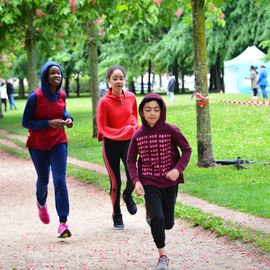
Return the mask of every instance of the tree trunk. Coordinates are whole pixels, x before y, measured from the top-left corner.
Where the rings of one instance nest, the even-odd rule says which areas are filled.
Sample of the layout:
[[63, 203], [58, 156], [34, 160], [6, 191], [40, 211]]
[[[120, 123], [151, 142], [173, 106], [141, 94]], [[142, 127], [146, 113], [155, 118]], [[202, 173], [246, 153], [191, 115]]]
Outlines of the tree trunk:
[[76, 78], [76, 82], [77, 90], [76, 88], [77, 97], [81, 96], [80, 95], [80, 77], [79, 73], [77, 73]]
[[134, 93], [136, 96], [135, 84], [133, 80], [129, 82], [129, 89], [128, 87], [129, 91], [130, 91]]
[[223, 79], [222, 70], [220, 66], [220, 57], [217, 57], [215, 64], [211, 67], [210, 72], [210, 80], [209, 91], [214, 92], [219, 92], [224, 89], [223, 84]]
[[[194, 70], [195, 68], [195, 82], [196, 92], [201, 93], [204, 97], [208, 97], [207, 78], [206, 49], [205, 32], [205, 16], [204, 12], [205, 8], [205, 0], [191, 0], [192, 6], [193, 32], [194, 49], [195, 57]], [[205, 103], [205, 105], [201, 107], [198, 106], [200, 101], [198, 100], [196, 101], [197, 125], [197, 141], [198, 161], [197, 165], [200, 167], [210, 167], [215, 165], [213, 157], [212, 144], [211, 131], [210, 118], [209, 105], [209, 101]]]
[[183, 93], [185, 93], [185, 78], [184, 80], [185, 76], [183, 72], [181, 72], [181, 84], [182, 88], [181, 86], [182, 92]]
[[224, 90], [223, 83], [223, 77], [221, 65], [220, 60], [220, 56], [218, 56], [214, 67], [215, 75], [216, 89], [219, 93], [222, 90]]
[[210, 71], [209, 88], [208, 86], [208, 88], [209, 92], [213, 92], [215, 87], [214, 78], [214, 66], [211, 66]]
[[24, 82], [24, 78], [19, 78], [19, 97], [21, 98], [25, 98], [25, 91]]
[[70, 88], [70, 78], [69, 73], [67, 70], [65, 73], [66, 77], [65, 75], [65, 91], [67, 96], [69, 96]]
[[151, 65], [151, 63], [152, 65], [151, 60], [149, 60], [148, 65], [148, 93], [151, 93], [151, 75], [152, 69]]
[[26, 28], [26, 35], [25, 46], [26, 48], [28, 61], [27, 62], [27, 77], [28, 81], [29, 93], [30, 93], [38, 87], [37, 70], [36, 50], [35, 45], [35, 29], [33, 25], [34, 16], [34, 12], [33, 8], [32, 8], [28, 10], [28, 15], [27, 13], [28, 19], [28, 24]]
[[144, 77], [142, 73], [141, 78], [141, 95], [144, 95]]
[[97, 135], [97, 131], [96, 114], [99, 97], [98, 78], [98, 61], [97, 40], [96, 29], [95, 22], [91, 20], [88, 24], [88, 36], [89, 68], [89, 78], [90, 94], [92, 98], [92, 114], [93, 130], [92, 137], [96, 137]]
[[179, 74], [178, 69], [177, 60], [176, 57], [172, 68], [172, 72], [175, 77], [176, 81], [175, 93], [179, 93], [179, 77], [178, 72]]

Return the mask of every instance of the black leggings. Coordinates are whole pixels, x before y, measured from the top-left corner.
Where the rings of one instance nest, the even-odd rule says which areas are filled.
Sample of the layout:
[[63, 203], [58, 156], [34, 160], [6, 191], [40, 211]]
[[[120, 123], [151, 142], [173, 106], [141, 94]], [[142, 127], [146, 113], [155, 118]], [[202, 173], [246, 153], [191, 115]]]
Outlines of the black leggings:
[[128, 196], [133, 192], [134, 186], [131, 181], [128, 171], [127, 166], [127, 154], [130, 140], [120, 141], [111, 140], [105, 137], [102, 150], [103, 154], [103, 158], [110, 178], [110, 193], [113, 210], [113, 214], [118, 215], [116, 214], [121, 214], [120, 204], [121, 186], [120, 159], [123, 162], [125, 169], [127, 179], [126, 186], [125, 191], [124, 189], [124, 194]]
[[160, 188], [153, 186], [144, 186], [145, 194], [144, 199], [145, 197], [145, 203], [147, 215], [149, 217], [150, 221], [151, 232], [155, 243], [157, 248], [161, 248], [165, 247], [165, 229], [168, 230], [173, 228], [174, 224], [174, 213], [176, 201], [178, 190], [178, 184], [177, 186], [166, 188]]
[[253, 88], [253, 96], [257, 96], [258, 91], [257, 88]]
[[7, 111], [7, 99], [3, 98], [1, 99], [2, 103], [3, 105], [4, 103], [4, 111]]

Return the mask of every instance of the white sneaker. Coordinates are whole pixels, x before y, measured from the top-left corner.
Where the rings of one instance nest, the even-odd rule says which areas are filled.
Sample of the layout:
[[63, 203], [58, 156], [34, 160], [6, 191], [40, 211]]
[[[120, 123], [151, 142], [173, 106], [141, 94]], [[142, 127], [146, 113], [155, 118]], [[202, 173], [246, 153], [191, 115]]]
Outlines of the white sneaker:
[[161, 255], [158, 261], [158, 263], [155, 269], [156, 270], [168, 270], [169, 268], [169, 260], [167, 256], [166, 255], [162, 255], [162, 257]]

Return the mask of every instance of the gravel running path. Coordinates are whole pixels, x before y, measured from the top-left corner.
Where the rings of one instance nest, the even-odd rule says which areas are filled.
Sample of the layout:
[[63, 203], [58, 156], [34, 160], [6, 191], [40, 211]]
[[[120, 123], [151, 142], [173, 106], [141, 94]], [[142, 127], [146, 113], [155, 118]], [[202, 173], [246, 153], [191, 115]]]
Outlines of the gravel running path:
[[[0, 151], [1, 168], [0, 189], [0, 238], [1, 242], [0, 263], [0, 270], [30, 269], [45, 270], [51, 269], [106, 270], [143, 270], [154, 269], [157, 259], [157, 253], [150, 234], [150, 230], [145, 220], [145, 209], [140, 205], [136, 216], [130, 216], [123, 205], [123, 215], [126, 226], [124, 230], [118, 232], [112, 228], [110, 199], [107, 194], [90, 185], [71, 178], [68, 181], [71, 209], [69, 223], [73, 236], [69, 239], [61, 240], [56, 237], [58, 223], [54, 207], [53, 188], [50, 180], [48, 205], [51, 216], [51, 223], [47, 225], [42, 224], [38, 218], [35, 203], [35, 182], [36, 176], [31, 161], [17, 158]], [[170, 261], [170, 270], [222, 270], [226, 269], [235, 270], [263, 270], [270, 269], [270, 254], [263, 254], [247, 244], [242, 244], [236, 241], [230, 241], [225, 238], [217, 238], [211, 232], [202, 230], [198, 227], [194, 228], [184, 221], [177, 221], [174, 229], [167, 233], [167, 248]]]

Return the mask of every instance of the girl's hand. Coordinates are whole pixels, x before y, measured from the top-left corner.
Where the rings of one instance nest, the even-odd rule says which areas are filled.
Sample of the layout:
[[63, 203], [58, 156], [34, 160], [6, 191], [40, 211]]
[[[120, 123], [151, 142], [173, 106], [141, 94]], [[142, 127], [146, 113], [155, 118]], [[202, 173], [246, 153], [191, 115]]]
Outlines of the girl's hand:
[[73, 126], [73, 122], [71, 118], [66, 119], [65, 121], [67, 128], [72, 128]]
[[49, 120], [49, 126], [53, 128], [58, 129], [64, 127], [66, 125], [66, 121], [62, 119], [51, 119], [53, 120]]
[[137, 194], [137, 195], [141, 196], [145, 194], [145, 192], [142, 184], [140, 183], [142, 182], [136, 182], [135, 186], [135, 190]]
[[178, 178], [180, 173], [179, 172], [177, 169], [173, 169], [169, 171], [166, 175], [167, 178], [172, 181], [176, 181]]

